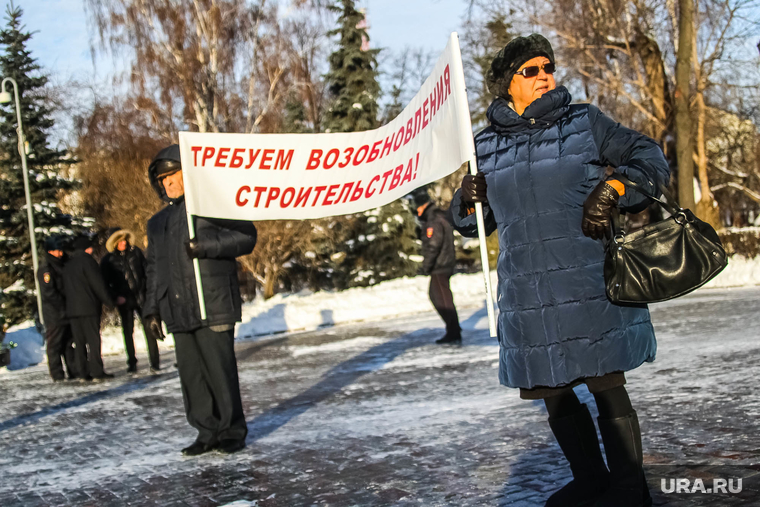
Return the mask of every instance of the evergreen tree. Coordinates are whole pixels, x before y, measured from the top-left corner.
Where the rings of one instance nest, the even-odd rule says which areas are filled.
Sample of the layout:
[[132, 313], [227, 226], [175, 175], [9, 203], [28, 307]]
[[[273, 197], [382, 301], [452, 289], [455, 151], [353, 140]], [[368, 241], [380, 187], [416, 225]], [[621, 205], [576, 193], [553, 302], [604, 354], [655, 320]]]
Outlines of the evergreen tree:
[[377, 80], [377, 55], [380, 50], [367, 48], [369, 39], [365, 27], [365, 14], [356, 9], [354, 0], [340, 0], [328, 8], [338, 14], [338, 28], [329, 32], [330, 36], [339, 35], [338, 46], [329, 58], [330, 69], [327, 76], [329, 98], [331, 102], [326, 114], [325, 126], [328, 132], [350, 132], [374, 129], [378, 126], [378, 100], [380, 93], [380, 87]]
[[312, 133], [313, 129], [308, 126], [306, 115], [306, 107], [295, 92], [291, 92], [288, 97], [285, 103], [282, 132], [287, 133]]
[[[310, 284], [317, 287], [344, 288], [373, 285], [382, 281], [416, 273], [418, 267], [408, 256], [417, 252], [415, 226], [405, 202], [397, 201], [383, 207], [343, 217], [328, 218], [315, 223], [313, 242], [314, 251], [308, 251], [299, 264], [311, 267], [312, 273]], [[329, 34], [339, 35], [338, 46], [329, 59], [330, 71], [327, 75], [328, 90], [331, 103], [326, 114], [325, 125], [329, 132], [350, 132], [374, 129], [379, 125], [377, 100], [380, 94], [380, 87], [377, 80], [377, 50], [369, 49], [364, 14], [356, 9], [353, 0], [340, 0], [330, 8], [338, 14], [338, 27]]]
[[[71, 228], [82, 224], [73, 223], [70, 216], [61, 214], [57, 204], [59, 191], [72, 189], [76, 183], [59, 175], [61, 168], [73, 162], [66, 151], [49, 148], [48, 135], [54, 124], [46, 93], [47, 78], [26, 47], [32, 35], [21, 23], [22, 10], [11, 2], [6, 11], [6, 25], [0, 32], [0, 44], [5, 50], [0, 56], [0, 74], [4, 77], [13, 77], [18, 84], [24, 132], [27, 143], [27, 161], [34, 214], [36, 238], [39, 245], [48, 234], [72, 235]], [[21, 159], [18, 149], [17, 120], [14, 99], [10, 103], [0, 106], [0, 236], [0, 284], [3, 294], [0, 310], [0, 319], [11, 325], [32, 317], [36, 311], [36, 300], [33, 267], [28, 228]], [[12, 83], [7, 83], [6, 88], [13, 95]]]

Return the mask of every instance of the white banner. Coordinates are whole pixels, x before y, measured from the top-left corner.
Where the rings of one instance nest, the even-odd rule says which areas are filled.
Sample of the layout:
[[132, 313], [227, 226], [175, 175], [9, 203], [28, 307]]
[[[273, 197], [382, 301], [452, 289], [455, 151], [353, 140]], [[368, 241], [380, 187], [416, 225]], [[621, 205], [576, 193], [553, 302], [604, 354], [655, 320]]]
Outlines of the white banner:
[[306, 219], [348, 214], [379, 207], [406, 195], [414, 189], [449, 175], [474, 157], [474, 144], [457, 33], [452, 33], [448, 45], [420, 90], [400, 115], [390, 123], [375, 130], [351, 133], [299, 134], [246, 134], [180, 133], [179, 138], [188, 213], [208, 217], [249, 220]]

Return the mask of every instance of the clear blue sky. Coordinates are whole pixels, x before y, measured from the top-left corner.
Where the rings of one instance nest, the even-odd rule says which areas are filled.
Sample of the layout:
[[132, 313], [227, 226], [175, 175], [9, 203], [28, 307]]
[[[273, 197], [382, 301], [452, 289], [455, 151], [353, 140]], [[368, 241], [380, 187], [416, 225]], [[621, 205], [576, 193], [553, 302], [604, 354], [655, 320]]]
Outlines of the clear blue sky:
[[[28, 30], [36, 31], [30, 45], [33, 54], [54, 79], [64, 81], [72, 77], [85, 82], [100, 81], [113, 71], [113, 63], [106, 59], [98, 59], [94, 66], [90, 53], [91, 34], [82, 0], [14, 0], [24, 11], [24, 21]], [[449, 33], [461, 26], [461, 18], [466, 6], [465, 0], [358, 0], [357, 5], [367, 8], [370, 27], [370, 35], [373, 47], [384, 47], [393, 51], [402, 49], [406, 46], [423, 47], [437, 52], [445, 47]], [[9, 2], [3, 1], [4, 11]]]

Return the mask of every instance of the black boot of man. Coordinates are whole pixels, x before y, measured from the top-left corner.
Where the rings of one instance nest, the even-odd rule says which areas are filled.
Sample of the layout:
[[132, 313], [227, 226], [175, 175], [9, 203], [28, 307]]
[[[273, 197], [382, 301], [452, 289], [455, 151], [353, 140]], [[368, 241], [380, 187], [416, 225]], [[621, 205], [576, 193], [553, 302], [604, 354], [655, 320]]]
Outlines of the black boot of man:
[[433, 273], [430, 279], [429, 296], [432, 303], [438, 313], [446, 325], [446, 335], [435, 342], [438, 344], [457, 344], [461, 343], [461, 328], [459, 324], [458, 315], [453, 299], [453, 295], [450, 288], [450, 274], [439, 274]]

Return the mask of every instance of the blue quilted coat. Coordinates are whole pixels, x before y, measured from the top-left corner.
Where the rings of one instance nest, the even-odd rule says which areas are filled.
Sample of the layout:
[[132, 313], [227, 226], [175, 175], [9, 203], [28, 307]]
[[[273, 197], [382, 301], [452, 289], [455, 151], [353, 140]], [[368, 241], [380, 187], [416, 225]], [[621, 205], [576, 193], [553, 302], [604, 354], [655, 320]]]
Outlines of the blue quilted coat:
[[[487, 235], [497, 229], [500, 248], [498, 260], [498, 338], [500, 346], [500, 382], [506, 386], [524, 388], [564, 386], [580, 378], [599, 376], [612, 372], [627, 371], [655, 358], [656, 341], [647, 306], [618, 306], [606, 298], [603, 274], [604, 242], [585, 237], [581, 230], [583, 204], [590, 192], [604, 178], [607, 165], [655, 193], [669, 180], [669, 167], [660, 148], [652, 139], [618, 124], [587, 103], [570, 105], [571, 95], [561, 86], [534, 101], [520, 116], [500, 97], [490, 105], [487, 115], [491, 125], [475, 137], [479, 170], [485, 173], [489, 205], [485, 206]], [[451, 205], [456, 229], [468, 238], [477, 236], [474, 214], [461, 213], [461, 196], [456, 194]], [[649, 202], [631, 189], [620, 200], [620, 210], [633, 212], [643, 210]]]

